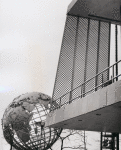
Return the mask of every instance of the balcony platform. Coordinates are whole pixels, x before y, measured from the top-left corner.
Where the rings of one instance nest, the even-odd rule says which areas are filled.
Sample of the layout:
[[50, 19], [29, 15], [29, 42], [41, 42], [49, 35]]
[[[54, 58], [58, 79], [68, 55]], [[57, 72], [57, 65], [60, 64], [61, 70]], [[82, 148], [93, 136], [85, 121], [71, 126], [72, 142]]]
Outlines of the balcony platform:
[[116, 132], [121, 133], [121, 80], [118, 81], [113, 83], [91, 94], [77, 100], [75, 100], [71, 103], [53, 111], [47, 116], [46, 125], [47, 126], [55, 128], [75, 129], [76, 130], [96, 131], [103, 132]]

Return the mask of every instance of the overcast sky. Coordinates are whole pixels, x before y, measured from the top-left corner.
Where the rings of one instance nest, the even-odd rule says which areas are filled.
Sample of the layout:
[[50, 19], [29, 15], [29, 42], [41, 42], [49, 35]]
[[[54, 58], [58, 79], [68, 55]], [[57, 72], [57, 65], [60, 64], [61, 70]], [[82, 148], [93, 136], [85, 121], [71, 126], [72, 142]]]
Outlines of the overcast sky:
[[[62, 39], [65, 22], [66, 16], [67, 8], [71, 0], [0, 0], [0, 102], [1, 100], [0, 107], [0, 117], [1, 119], [5, 109], [13, 99], [19, 95], [23, 94], [27, 92], [31, 92], [35, 91], [38, 92], [42, 92], [51, 96], [53, 90], [56, 72], [60, 50]], [[2, 135], [1, 125], [0, 128], [0, 150], [9, 150], [10, 146], [6, 143]], [[91, 133], [89, 137], [91, 139]], [[93, 136], [94, 139], [94, 133]]]
[[[1, 100], [0, 107], [0, 118], [2, 118], [3, 113], [5, 109], [12, 100], [17, 96], [24, 93], [34, 91], [42, 92], [51, 96], [52, 94], [56, 72], [59, 55], [63, 33], [65, 21], [66, 17], [67, 7], [72, 0], [0, 0], [0, 102]], [[2, 137], [1, 125], [0, 128], [0, 150], [9, 150], [11, 146], [7, 146], [5, 142]]]

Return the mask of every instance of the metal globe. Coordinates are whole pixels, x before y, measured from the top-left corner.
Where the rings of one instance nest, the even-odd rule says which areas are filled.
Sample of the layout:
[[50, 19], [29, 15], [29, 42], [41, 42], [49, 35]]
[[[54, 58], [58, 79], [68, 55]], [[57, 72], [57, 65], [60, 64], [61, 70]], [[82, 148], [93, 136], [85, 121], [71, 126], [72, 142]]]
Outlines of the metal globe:
[[3, 133], [6, 140], [9, 144], [18, 150], [44, 150], [48, 149], [56, 142], [58, 138], [61, 133], [62, 129], [56, 129], [50, 128], [45, 126], [46, 117], [49, 112], [49, 106], [51, 99], [50, 97], [44, 94], [38, 92], [34, 92], [32, 93], [28, 93], [21, 95], [14, 99], [12, 103], [7, 107], [3, 116], [2, 123]]

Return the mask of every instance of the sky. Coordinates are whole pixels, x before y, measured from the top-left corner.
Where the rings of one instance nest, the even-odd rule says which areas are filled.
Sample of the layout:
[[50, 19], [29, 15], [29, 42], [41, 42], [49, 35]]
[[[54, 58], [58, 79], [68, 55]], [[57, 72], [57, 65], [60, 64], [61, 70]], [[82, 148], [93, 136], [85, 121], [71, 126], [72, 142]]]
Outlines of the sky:
[[[14, 98], [18, 96], [27, 92], [41, 92], [52, 96], [52, 94], [55, 78], [58, 61], [62, 39], [65, 21], [66, 17], [67, 7], [72, 0], [10, 0], [0, 0], [0, 102], [1, 100], [0, 107], [0, 118], [1, 120], [5, 109]], [[0, 128], [0, 150], [9, 150], [10, 146], [4, 141], [2, 134], [1, 125]]]
[[[41, 92], [52, 96], [56, 72], [60, 50], [63, 34], [66, 16], [67, 8], [71, 0], [0, 0], [0, 102], [1, 100], [0, 107], [0, 118], [1, 120], [5, 109], [14, 98], [22, 94], [29, 92]], [[0, 150], [9, 150], [10, 146], [6, 143], [3, 137], [2, 132], [1, 125], [0, 127]], [[91, 143], [92, 137], [92, 132], [90, 132], [88, 138]], [[97, 136], [95, 132], [95, 138]], [[94, 133], [93, 136], [94, 139]]]

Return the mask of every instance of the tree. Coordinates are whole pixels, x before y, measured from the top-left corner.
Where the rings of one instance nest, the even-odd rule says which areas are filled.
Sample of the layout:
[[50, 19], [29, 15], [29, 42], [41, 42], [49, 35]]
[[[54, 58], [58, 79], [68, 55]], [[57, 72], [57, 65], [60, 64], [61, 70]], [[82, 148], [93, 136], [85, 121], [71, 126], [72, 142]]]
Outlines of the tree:
[[71, 149], [75, 150], [73, 149], [78, 150], [87, 150], [86, 147], [87, 139], [85, 135], [85, 131], [75, 130], [64, 129], [62, 133], [60, 134], [62, 135], [58, 135], [59, 137], [58, 141], [56, 143], [53, 147], [52, 149], [54, 150], [55, 145], [59, 145], [59, 149], [62, 150], [71, 150]]

